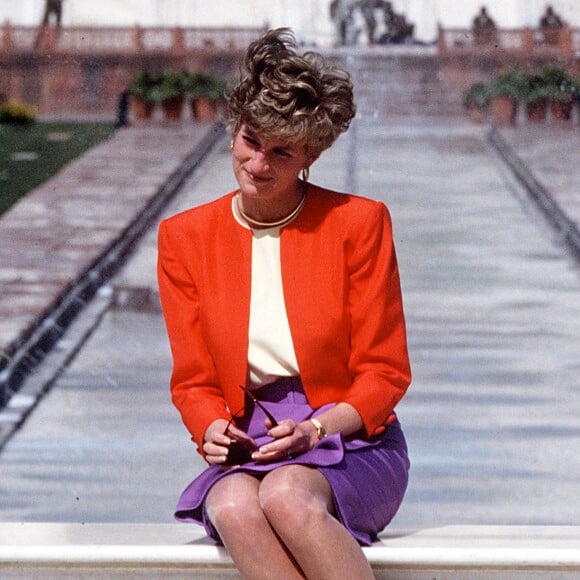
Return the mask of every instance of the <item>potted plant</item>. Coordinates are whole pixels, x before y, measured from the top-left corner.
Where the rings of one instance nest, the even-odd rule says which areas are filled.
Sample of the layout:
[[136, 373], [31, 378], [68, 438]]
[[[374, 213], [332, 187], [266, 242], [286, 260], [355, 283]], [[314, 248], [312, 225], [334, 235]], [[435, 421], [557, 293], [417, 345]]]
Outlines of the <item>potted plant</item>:
[[200, 96], [201, 88], [200, 89], [201, 79], [200, 81], [201, 73], [194, 71], [183, 71], [183, 84], [185, 99], [189, 102], [191, 109], [192, 117], [196, 119], [196, 102]]
[[177, 121], [181, 119], [184, 102], [184, 96], [183, 75], [181, 72], [171, 69], [165, 69], [161, 75], [160, 79], [152, 91], [152, 97], [154, 101], [160, 103], [166, 119], [172, 121]]
[[462, 97], [462, 104], [467, 111], [471, 119], [478, 123], [482, 123], [486, 121], [490, 100], [490, 95], [489, 86], [483, 82], [479, 81], [474, 83], [463, 92]]
[[507, 71], [493, 79], [490, 85], [490, 99], [492, 122], [496, 125], [514, 125], [516, 121], [518, 109], [518, 104], [524, 92], [526, 84], [526, 76], [524, 72], [516, 67], [510, 67]]
[[527, 120], [534, 122], [541, 122], [546, 119], [550, 94], [550, 89], [544, 76], [539, 74], [532, 74], [527, 77], [525, 90], [523, 96], [526, 108]]
[[551, 115], [553, 120], [560, 121], [567, 121], [571, 120], [574, 103], [578, 96], [578, 89], [573, 89], [572, 87], [569, 89], [554, 91], [551, 96]]
[[185, 81], [185, 94], [191, 103], [193, 118], [203, 121], [212, 121], [216, 119], [218, 115], [218, 102], [224, 98], [225, 88], [225, 82], [219, 77], [210, 73], [192, 72], [187, 75]]
[[547, 65], [542, 72], [549, 90], [551, 114], [553, 120], [570, 120], [579, 87], [576, 79], [570, 75], [559, 65]]
[[136, 119], [141, 120], [150, 119], [153, 113], [155, 103], [154, 98], [154, 89], [160, 81], [160, 77], [158, 73], [154, 73], [147, 71], [142, 71], [134, 78], [129, 87], [129, 93], [131, 97], [131, 102], [133, 113]]

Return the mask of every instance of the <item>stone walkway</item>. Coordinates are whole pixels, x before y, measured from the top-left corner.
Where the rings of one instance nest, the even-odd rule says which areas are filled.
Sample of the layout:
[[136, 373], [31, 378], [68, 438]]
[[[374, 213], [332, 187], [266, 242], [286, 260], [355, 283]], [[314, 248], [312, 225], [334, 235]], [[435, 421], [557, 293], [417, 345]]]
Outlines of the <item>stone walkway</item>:
[[566, 215], [580, 227], [580, 131], [567, 125], [550, 125], [548, 132], [545, 126], [534, 124], [516, 128], [504, 129], [500, 132], [507, 142], [542, 184], [551, 194]]
[[214, 132], [211, 126], [184, 124], [170, 129], [159, 125], [121, 130], [106, 142], [94, 148], [24, 198], [0, 218], [0, 407], [5, 392], [17, 389], [20, 375], [27, 372], [60, 335], [63, 327], [123, 258], [146, 225], [146, 221], [159, 202], [170, 195], [201, 152], [205, 151]]
[[[461, 123], [405, 122], [378, 125], [361, 121], [313, 166], [311, 181], [341, 190], [349, 189], [385, 201], [392, 211], [406, 307], [414, 383], [398, 410], [411, 448], [413, 467], [408, 496], [393, 525], [485, 524], [577, 524], [580, 509], [573, 501], [580, 475], [578, 415], [580, 411], [580, 332], [580, 279], [578, 265], [489, 143], [484, 128]], [[167, 386], [171, 363], [162, 321], [155, 298], [155, 229], [153, 225], [124, 268], [102, 289], [26, 386], [45, 382], [54, 370], [54, 385], [23, 426], [0, 453], [0, 519], [7, 521], [95, 521], [169, 522], [177, 494], [203, 466], [168, 399]], [[571, 171], [564, 164], [578, 155], [578, 130], [546, 127], [541, 141], [523, 127], [502, 133], [577, 223], [578, 162]], [[163, 213], [167, 215], [211, 199], [234, 188], [229, 149], [224, 138]], [[88, 341], [61, 375], [58, 360], [90, 334]], [[165, 146], [148, 162], [153, 165], [165, 158]], [[549, 163], [539, 163], [540, 149], [552, 154]], [[569, 140], [566, 155], [559, 153], [563, 135]], [[120, 195], [111, 189], [111, 204]]]

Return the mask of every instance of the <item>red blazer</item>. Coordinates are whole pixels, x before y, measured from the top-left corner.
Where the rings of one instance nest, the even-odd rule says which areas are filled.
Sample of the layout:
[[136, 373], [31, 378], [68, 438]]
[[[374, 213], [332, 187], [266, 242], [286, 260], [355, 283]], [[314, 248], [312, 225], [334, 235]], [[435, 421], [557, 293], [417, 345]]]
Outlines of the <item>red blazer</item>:
[[[281, 231], [280, 245], [282, 276], [288, 319], [301, 377], [307, 398], [314, 409], [330, 402], [346, 402], [355, 407], [361, 416], [368, 436], [381, 431], [392, 418], [394, 408], [405, 392], [411, 380], [399, 277], [393, 243], [390, 216], [383, 203], [355, 196], [336, 193], [309, 184], [306, 203], [298, 217]], [[162, 222], [159, 231], [158, 273], [160, 293], [174, 364], [171, 380], [172, 399], [200, 450], [206, 428], [217, 418], [228, 418], [243, 406], [243, 393], [238, 385], [246, 383], [251, 275], [252, 233], [238, 224], [232, 214], [231, 203], [234, 192], [213, 202], [188, 210]]]

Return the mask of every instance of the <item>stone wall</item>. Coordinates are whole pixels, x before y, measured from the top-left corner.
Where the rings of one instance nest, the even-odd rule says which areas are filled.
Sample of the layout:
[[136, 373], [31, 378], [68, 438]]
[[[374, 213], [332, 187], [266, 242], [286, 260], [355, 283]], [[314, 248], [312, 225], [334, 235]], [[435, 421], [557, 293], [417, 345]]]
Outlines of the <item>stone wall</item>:
[[249, 42], [257, 37], [264, 29], [256, 28], [197, 28], [193, 29], [173, 28], [53, 28], [12, 27], [7, 24], [0, 28], [0, 93], [34, 105], [42, 117], [75, 117], [87, 115], [112, 118], [115, 114], [120, 95], [127, 88], [135, 74], [143, 70], [185, 69], [212, 72], [228, 77], [237, 72], [243, 51]]
[[[42, 118], [75, 118], [88, 116], [115, 119], [120, 96], [136, 73], [142, 70], [161, 70], [168, 68], [210, 71], [228, 77], [237, 73], [248, 34], [254, 38], [259, 31], [221, 31], [221, 38], [214, 29], [205, 38], [203, 31], [171, 29], [115, 30], [114, 41], [107, 42], [93, 32], [64, 30], [58, 42], [36, 50], [28, 46], [33, 36], [4, 36], [4, 48], [0, 45], [0, 92], [36, 106]], [[351, 71], [354, 77], [360, 114], [376, 115], [378, 110], [382, 116], [445, 116], [461, 114], [461, 93], [473, 80], [486, 80], [512, 63], [537, 70], [547, 63], [558, 62], [576, 74], [580, 74], [579, 57], [566, 58], [555, 50], [477, 50], [469, 46], [448, 47], [444, 50], [434, 46], [386, 46], [325, 49], [326, 54]], [[24, 37], [21, 45], [16, 41]]]
[[114, 119], [121, 93], [127, 89], [135, 74], [142, 70], [161, 70], [168, 68], [211, 71], [228, 76], [237, 70], [241, 53], [230, 51], [201, 51], [187, 56], [173, 56], [165, 54], [132, 55], [82, 55], [0, 54], [0, 94], [18, 99], [35, 106], [40, 116], [48, 118], [68, 118], [89, 117]]

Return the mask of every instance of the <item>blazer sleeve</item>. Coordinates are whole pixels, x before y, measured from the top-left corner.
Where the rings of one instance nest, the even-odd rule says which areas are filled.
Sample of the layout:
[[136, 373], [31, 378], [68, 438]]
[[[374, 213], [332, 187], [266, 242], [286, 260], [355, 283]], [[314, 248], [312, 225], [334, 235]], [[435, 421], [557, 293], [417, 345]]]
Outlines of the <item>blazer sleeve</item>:
[[399, 274], [393, 240], [391, 220], [387, 208], [381, 203], [373, 203], [370, 216], [363, 220], [358, 220], [349, 251], [349, 313], [351, 321], [349, 369], [354, 380], [344, 400], [356, 408], [362, 417], [367, 435], [380, 432], [385, 424], [394, 418], [393, 412], [396, 405], [406, 392], [411, 380], [411, 372], [407, 349], [407, 343]]
[[173, 361], [173, 368], [170, 384], [172, 400], [182, 416], [183, 421], [202, 455], [203, 438], [208, 425], [218, 418], [229, 419], [230, 415], [220, 387], [214, 362], [205, 342], [200, 317], [200, 303], [198, 291], [195, 281], [194, 262], [190, 256], [196, 251], [192, 238], [185, 233], [181, 223], [170, 220], [163, 221], [160, 225], [158, 236], [158, 280], [160, 295]]

